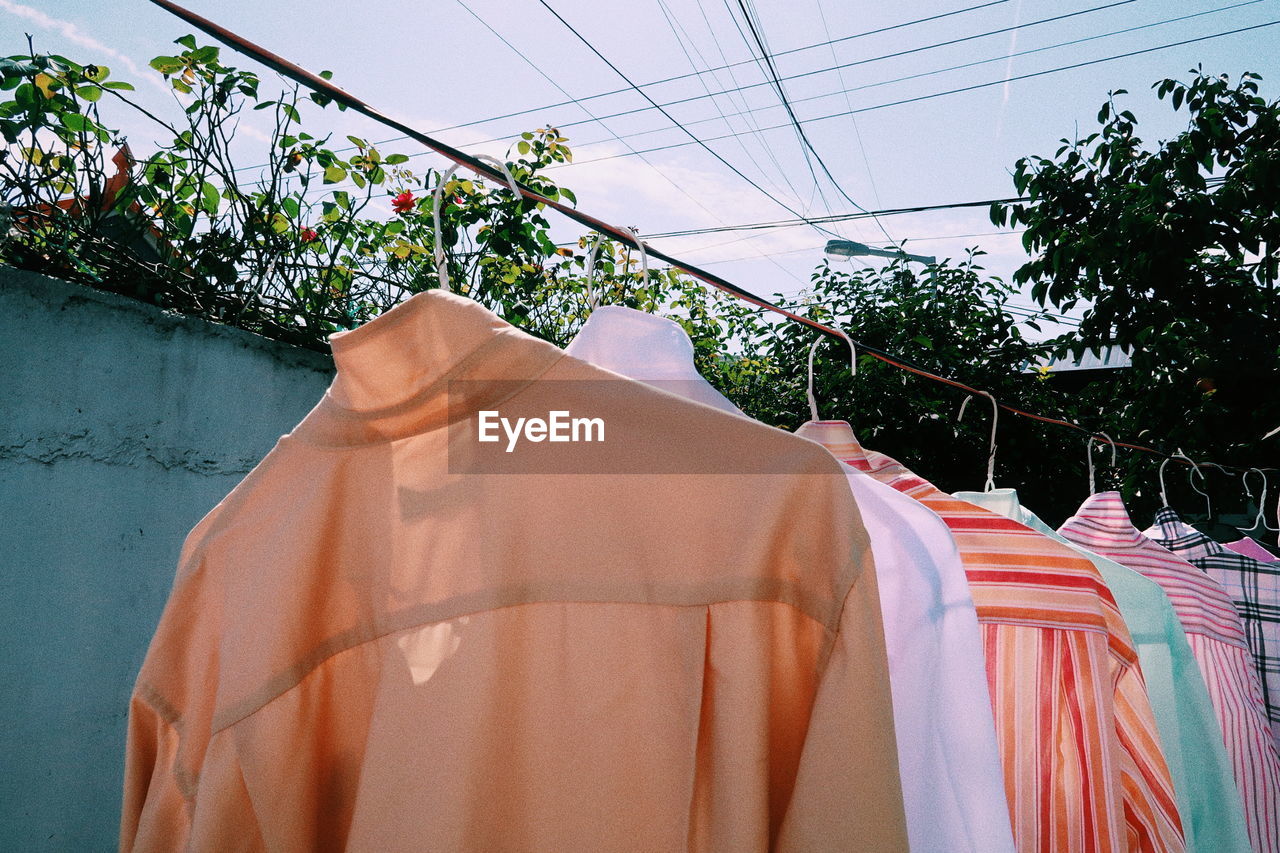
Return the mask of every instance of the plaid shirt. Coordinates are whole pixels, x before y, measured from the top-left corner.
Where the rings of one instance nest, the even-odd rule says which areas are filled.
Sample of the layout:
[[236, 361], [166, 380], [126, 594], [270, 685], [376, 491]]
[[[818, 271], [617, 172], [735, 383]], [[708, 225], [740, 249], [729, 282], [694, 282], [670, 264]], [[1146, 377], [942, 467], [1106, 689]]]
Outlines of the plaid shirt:
[[1166, 507], [1158, 511], [1155, 524], [1144, 533], [1171, 551], [1187, 560], [1219, 582], [1231, 597], [1243, 622], [1247, 641], [1262, 684], [1264, 702], [1273, 737], [1280, 743], [1280, 566], [1266, 564], [1232, 551], [1181, 521], [1175, 510]]

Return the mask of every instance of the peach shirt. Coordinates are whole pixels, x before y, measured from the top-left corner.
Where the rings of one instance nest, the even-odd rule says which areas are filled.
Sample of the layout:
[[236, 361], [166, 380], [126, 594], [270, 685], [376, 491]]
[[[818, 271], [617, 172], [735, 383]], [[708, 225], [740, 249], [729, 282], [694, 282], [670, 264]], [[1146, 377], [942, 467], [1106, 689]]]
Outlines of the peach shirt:
[[[138, 680], [131, 704], [121, 850], [900, 851], [907, 845], [877, 585], [865, 533], [839, 463], [812, 442], [616, 377], [517, 330], [469, 299], [430, 290], [363, 326], [332, 338], [338, 376], [316, 408], [187, 536], [169, 601]], [[476, 409], [523, 414], [561, 409], [604, 418], [609, 440], [600, 445], [536, 444], [487, 458], [488, 474], [463, 471]]]

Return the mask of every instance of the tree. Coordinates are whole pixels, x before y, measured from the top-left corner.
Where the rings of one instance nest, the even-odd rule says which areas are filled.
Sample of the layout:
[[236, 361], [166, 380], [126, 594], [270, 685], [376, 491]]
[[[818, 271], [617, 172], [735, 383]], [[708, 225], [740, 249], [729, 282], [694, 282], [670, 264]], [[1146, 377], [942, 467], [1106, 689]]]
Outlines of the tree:
[[[1169, 451], [1180, 447], [1193, 457], [1242, 466], [1277, 465], [1276, 439], [1262, 438], [1280, 423], [1280, 310], [1275, 291], [1280, 252], [1280, 105], [1258, 95], [1258, 75], [1246, 72], [1237, 80], [1193, 70], [1190, 82], [1167, 79], [1154, 84], [1156, 95], [1187, 115], [1187, 128], [1171, 139], [1149, 147], [1137, 135], [1138, 119], [1117, 102], [1124, 90], [1112, 92], [1097, 114], [1099, 129], [1073, 141], [1065, 140], [1052, 158], [1035, 156], [1019, 159], [1013, 173], [1014, 185], [1029, 201], [993, 206], [995, 224], [1027, 227], [1022, 242], [1033, 258], [1015, 273], [1015, 282], [1031, 285], [1034, 299], [1063, 311], [1081, 303], [1086, 306], [1078, 336], [1058, 342], [1060, 352], [1117, 345], [1130, 349], [1133, 365], [1113, 386], [1084, 395], [1080, 408], [1099, 412], [1095, 428], [1153, 443]], [[1135, 453], [1125, 464], [1126, 491], [1153, 487], [1153, 461]], [[1239, 482], [1230, 499], [1239, 506]]]

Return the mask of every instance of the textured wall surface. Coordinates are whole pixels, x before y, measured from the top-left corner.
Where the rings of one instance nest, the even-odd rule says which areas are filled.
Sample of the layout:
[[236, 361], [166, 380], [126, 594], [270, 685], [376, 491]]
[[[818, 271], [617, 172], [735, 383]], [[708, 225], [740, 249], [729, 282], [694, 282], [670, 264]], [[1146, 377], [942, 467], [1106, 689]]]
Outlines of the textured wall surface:
[[0, 850], [109, 850], [116, 846], [128, 696], [168, 593], [184, 536], [316, 403], [333, 375], [328, 357], [72, 284], [0, 266], [0, 686]]

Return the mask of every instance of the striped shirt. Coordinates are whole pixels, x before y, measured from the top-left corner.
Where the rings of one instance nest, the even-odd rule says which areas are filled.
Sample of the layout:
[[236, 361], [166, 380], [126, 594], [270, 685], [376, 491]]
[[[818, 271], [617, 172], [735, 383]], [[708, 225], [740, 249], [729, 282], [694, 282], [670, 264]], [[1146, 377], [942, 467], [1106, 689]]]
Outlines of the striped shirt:
[[1144, 533], [1206, 573], [1220, 583], [1230, 596], [1238, 611], [1245, 629], [1245, 634], [1262, 686], [1263, 698], [1273, 737], [1280, 745], [1280, 566], [1266, 564], [1228, 549], [1182, 521], [1172, 508], [1164, 507], [1156, 514], [1156, 523]]
[[926, 504], [942, 518], [956, 538], [982, 629], [988, 677], [1017, 850], [1022, 851], [1164, 851], [1185, 849], [1173, 788], [1132, 641], [1113, 598], [1093, 564], [1067, 547], [1000, 515], [949, 496], [887, 456], [860, 448], [846, 424], [846, 441], [838, 446], [823, 440], [836, 457]]
[[1262, 690], [1246, 641], [1244, 629], [1229, 596], [1217, 581], [1144, 535], [1133, 526], [1119, 494], [1113, 491], [1092, 495], [1059, 530], [1064, 537], [1143, 574], [1160, 585], [1172, 603], [1206, 681], [1242, 797], [1251, 844], [1257, 853], [1280, 853], [1280, 761], [1268, 728]]

